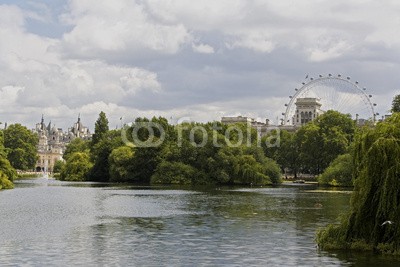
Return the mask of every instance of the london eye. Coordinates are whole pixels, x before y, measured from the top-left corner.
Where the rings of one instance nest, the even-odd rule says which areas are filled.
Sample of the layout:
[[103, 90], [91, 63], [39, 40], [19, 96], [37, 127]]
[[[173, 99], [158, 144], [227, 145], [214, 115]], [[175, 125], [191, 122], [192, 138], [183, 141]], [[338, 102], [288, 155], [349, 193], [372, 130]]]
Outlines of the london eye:
[[336, 76], [330, 74], [326, 76], [319, 75], [317, 78], [308, 78], [299, 88], [295, 88], [295, 91], [293, 95], [289, 96], [289, 101], [286, 105], [286, 112], [281, 114], [285, 117], [281, 120], [284, 125], [292, 125], [293, 123], [292, 119], [296, 111], [296, 100], [302, 98], [317, 98], [321, 105], [321, 110], [325, 111], [330, 110], [335, 110], [345, 114], [350, 114], [353, 119], [360, 119], [369, 120], [375, 123], [375, 119], [378, 114], [374, 110], [376, 104], [372, 102], [372, 95], [368, 93], [366, 88], [360, 86], [358, 81], [353, 82], [350, 77], [343, 77], [340, 74]]

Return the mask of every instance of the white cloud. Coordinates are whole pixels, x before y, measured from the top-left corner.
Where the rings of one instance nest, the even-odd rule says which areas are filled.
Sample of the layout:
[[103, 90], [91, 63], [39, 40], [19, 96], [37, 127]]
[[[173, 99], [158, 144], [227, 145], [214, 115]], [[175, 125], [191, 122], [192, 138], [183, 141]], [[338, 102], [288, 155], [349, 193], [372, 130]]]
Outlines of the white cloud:
[[337, 58], [347, 53], [347, 52], [351, 51], [352, 47], [352, 46], [345, 41], [342, 40], [338, 40], [340, 41], [318, 44], [316, 48], [312, 49], [311, 49], [309, 57], [311, 61], [315, 61], [318, 62], [327, 60]]
[[270, 40], [267, 39], [269, 38], [264, 38], [261, 36], [252, 35], [252, 36], [246, 35], [248, 36], [242, 36], [240, 40], [236, 41], [235, 41], [231, 44], [227, 44], [228, 49], [229, 48], [234, 48], [238, 47], [247, 48], [256, 51], [256, 52], [269, 53], [273, 51], [275, 47], [275, 44]]
[[190, 35], [183, 25], [178, 23], [174, 24], [162, 24], [155, 21], [151, 20], [141, 4], [134, 1], [127, 0], [113, 1], [100, 1], [96, 0], [85, 1], [71, 0], [69, 12], [61, 16], [65, 22], [73, 26], [72, 30], [64, 35], [62, 47], [69, 53], [85, 57], [96, 56], [103, 53], [112, 52], [110, 53], [124, 54], [139, 53], [144, 50], [168, 54], [172, 54], [177, 52], [182, 44], [184, 44]]
[[[380, 1], [339, 1], [316, 0], [304, 2], [289, 0], [275, 1], [253, 0], [188, 1], [184, 0], [118, 0], [114, 1], [98, 0], [71, 0], [66, 2], [59, 19], [66, 24], [59, 27], [65, 30], [61, 38], [48, 38], [31, 33], [26, 21], [39, 21], [44, 25], [55, 17], [47, 4], [23, 9], [9, 5], [0, 5], [0, 109], [21, 122], [30, 122], [44, 112], [49, 117], [58, 117], [61, 122], [80, 113], [93, 123], [102, 108], [114, 119], [124, 114], [136, 114], [140, 116], [162, 115], [167, 117], [188, 116], [201, 121], [219, 119], [220, 115], [238, 114], [275, 119], [282, 112], [284, 99], [277, 98], [290, 92], [306, 72], [312, 75], [333, 72], [348, 73], [386, 97], [377, 97], [378, 104], [389, 105], [388, 92], [393, 93], [398, 85], [398, 73], [400, 59], [397, 52], [400, 48], [400, 4], [394, 0]], [[207, 57], [201, 54], [214, 54]]]
[[24, 19], [23, 12], [17, 7], [9, 5], [0, 5], [0, 14], [2, 14], [2, 16], [0, 16], [0, 21], [1, 31], [6, 31], [10, 30], [19, 29], [24, 23]]
[[201, 44], [195, 45], [197, 44], [192, 44], [192, 48], [194, 52], [205, 54], [213, 54], [215, 52], [213, 47], [207, 44]]
[[9, 109], [16, 100], [18, 97], [19, 92], [24, 90], [24, 88], [23, 87], [5, 86], [1, 88], [0, 89], [0, 111], [5, 112]]
[[80, 108], [90, 104], [103, 101], [117, 105], [130, 100], [134, 103], [134, 98], [137, 93], [143, 91], [159, 92], [162, 88], [155, 73], [141, 68], [116, 64], [109, 64], [99, 60], [83, 60], [67, 59], [54, 48], [59, 45], [60, 40], [42, 37], [26, 32], [24, 26], [24, 22], [28, 12], [23, 12], [16, 7], [0, 6], [0, 40], [8, 40], [0, 43], [0, 103], [2, 112], [12, 114], [16, 118], [20, 118], [19, 114], [23, 112], [40, 114], [47, 111], [49, 115], [63, 116], [68, 109], [78, 113]]

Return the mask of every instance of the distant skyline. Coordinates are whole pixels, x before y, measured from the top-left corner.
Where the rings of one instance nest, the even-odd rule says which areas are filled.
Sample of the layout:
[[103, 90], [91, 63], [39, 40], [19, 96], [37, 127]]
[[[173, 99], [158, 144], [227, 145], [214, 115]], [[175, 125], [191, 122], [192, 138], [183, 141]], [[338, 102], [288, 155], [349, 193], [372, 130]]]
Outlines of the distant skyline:
[[173, 122], [185, 116], [200, 122], [219, 120], [223, 116], [243, 115], [264, 120], [268, 118], [275, 124], [285, 110], [284, 105], [307, 75], [311, 77], [338, 73], [356, 80], [373, 95], [373, 102], [377, 104], [376, 111], [383, 115], [390, 109], [393, 96], [400, 93], [400, 3], [394, 0], [378, 1], [329, 1], [325, 0], [297, 1], [236, 0], [202, 1], [173, 0], [167, 1], [145, 0], [11, 0], [0, 0], [0, 122], [9, 124], [19, 122], [31, 128], [44, 116], [47, 123], [51, 120], [57, 127], [66, 129], [76, 122], [79, 112], [84, 124], [92, 130], [100, 111], [104, 111], [109, 119], [111, 129], [121, 124], [120, 117], [127, 121], [140, 116], [164, 116]]

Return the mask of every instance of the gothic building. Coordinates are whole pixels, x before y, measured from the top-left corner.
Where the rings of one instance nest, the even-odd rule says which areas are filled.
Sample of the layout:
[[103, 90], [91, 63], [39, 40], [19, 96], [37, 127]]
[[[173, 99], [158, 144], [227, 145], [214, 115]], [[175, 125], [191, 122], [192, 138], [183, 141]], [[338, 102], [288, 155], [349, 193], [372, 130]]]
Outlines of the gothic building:
[[43, 114], [42, 117], [41, 122], [36, 124], [36, 128], [32, 130], [39, 135], [38, 153], [38, 160], [36, 166], [36, 171], [46, 171], [52, 172], [54, 165], [57, 160], [63, 160], [62, 156], [65, 150], [67, 144], [76, 138], [80, 138], [86, 140], [90, 140], [92, 136], [88, 128], [83, 125], [79, 115], [77, 122], [65, 132], [61, 128], [57, 128], [49, 122], [47, 126], [44, 122]]

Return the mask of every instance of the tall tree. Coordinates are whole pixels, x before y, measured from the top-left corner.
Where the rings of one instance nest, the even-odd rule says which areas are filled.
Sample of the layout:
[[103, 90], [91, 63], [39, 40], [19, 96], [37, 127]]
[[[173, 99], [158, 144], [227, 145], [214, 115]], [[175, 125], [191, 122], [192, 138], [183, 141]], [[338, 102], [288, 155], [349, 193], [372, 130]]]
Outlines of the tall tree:
[[91, 159], [94, 164], [89, 174], [88, 180], [95, 181], [104, 182], [109, 181], [110, 177], [110, 171], [109, 156], [115, 148], [122, 146], [123, 144], [121, 137], [121, 132], [118, 130], [112, 130], [107, 132], [99, 142], [91, 148]]
[[392, 103], [392, 107], [391, 111], [392, 113], [399, 112], [400, 112], [400, 94], [398, 95], [396, 95], [393, 100]]
[[108, 120], [105, 113], [102, 111], [101, 111], [97, 120], [95, 123], [95, 131], [93, 135], [91, 143], [91, 147], [92, 147], [99, 143], [105, 136], [109, 130]]
[[299, 155], [302, 168], [304, 172], [314, 174], [316, 175], [322, 173], [337, 156], [346, 153], [349, 146], [354, 137], [355, 128], [355, 124], [349, 115], [343, 114], [333, 110], [329, 110], [314, 121], [304, 126], [296, 132], [296, 139], [299, 146]]
[[20, 124], [13, 124], [4, 130], [4, 146], [7, 152], [7, 157], [13, 167], [17, 169], [24, 170], [34, 169], [37, 159], [37, 152], [38, 136]]
[[262, 146], [264, 150], [265, 155], [275, 160], [281, 167], [285, 174], [288, 172], [294, 175], [294, 178], [297, 178], [297, 174], [300, 168], [299, 147], [298, 141], [295, 133], [282, 130], [279, 134], [279, 146], [268, 146], [266, 140], [272, 137], [276, 137], [277, 133], [278, 132], [274, 131], [263, 137], [262, 142]]

